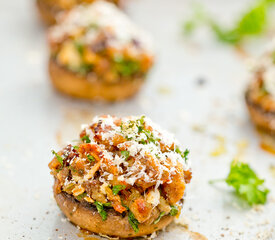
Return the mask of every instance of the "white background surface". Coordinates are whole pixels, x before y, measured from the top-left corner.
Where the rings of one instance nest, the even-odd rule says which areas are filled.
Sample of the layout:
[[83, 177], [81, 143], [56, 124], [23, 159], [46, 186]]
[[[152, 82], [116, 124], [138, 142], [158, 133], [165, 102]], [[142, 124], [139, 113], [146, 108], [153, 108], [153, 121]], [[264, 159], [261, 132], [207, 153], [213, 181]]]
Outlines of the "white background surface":
[[[60, 148], [61, 143], [77, 138], [81, 123], [88, 123], [92, 116], [99, 114], [133, 115], [146, 114], [165, 128], [173, 132], [185, 147], [189, 148], [194, 173], [193, 180], [189, 187], [181, 221], [188, 224], [190, 230], [201, 233], [209, 239], [238, 239], [242, 240], [264, 239], [268, 240], [275, 239], [275, 179], [269, 169], [271, 165], [275, 165], [275, 157], [261, 150], [256, 134], [248, 118], [243, 99], [243, 92], [247, 82], [247, 70], [243, 59], [233, 48], [219, 44], [210, 35], [203, 31], [199, 32], [194, 41], [187, 41], [182, 38], [180, 24], [189, 12], [190, 2], [182, 0], [134, 0], [127, 4], [127, 14], [154, 36], [156, 44], [156, 64], [146, 84], [139, 95], [129, 101], [117, 104], [107, 104], [89, 103], [68, 98], [58, 94], [52, 89], [47, 74], [47, 49], [44, 29], [39, 23], [33, 1], [0, 0], [0, 44], [1, 48], [0, 89], [0, 240], [9, 239], [13, 240], [24, 239], [40, 240], [45, 239], [77, 239], [78, 228], [66, 221], [52, 198], [52, 180], [47, 165], [51, 158], [50, 150]], [[222, 184], [215, 187], [209, 185], [207, 180], [225, 177], [229, 170], [229, 164], [238, 151], [237, 143], [242, 140], [248, 141], [248, 146], [243, 153], [243, 159], [249, 162], [259, 175], [266, 179], [266, 184], [271, 190], [268, 202], [264, 207], [257, 211], [247, 208], [231, 193], [231, 189]], [[202, 3], [220, 19], [230, 21], [249, 1], [206, 0]], [[160, 234], [159, 239], [188, 239], [188, 235], [179, 228], [171, 228], [169, 232]], [[218, 157], [211, 157], [209, 153], [217, 147], [216, 135], [225, 137], [226, 153]], [[251, 45], [252, 50], [262, 51], [263, 46], [258, 42]], [[193, 130], [194, 125], [204, 126], [204, 131], [198, 132]], [[206, 84], [199, 87], [197, 83], [198, 78], [206, 79]]]

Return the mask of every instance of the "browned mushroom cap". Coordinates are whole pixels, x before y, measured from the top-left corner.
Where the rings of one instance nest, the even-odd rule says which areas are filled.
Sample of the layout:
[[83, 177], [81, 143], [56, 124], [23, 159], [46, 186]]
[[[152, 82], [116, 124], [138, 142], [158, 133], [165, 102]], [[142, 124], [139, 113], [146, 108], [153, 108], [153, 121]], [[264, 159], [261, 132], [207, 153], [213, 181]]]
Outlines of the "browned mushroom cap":
[[97, 211], [95, 207], [87, 203], [79, 202], [74, 198], [70, 195], [63, 192], [59, 193], [54, 186], [54, 196], [58, 205], [63, 212], [70, 221], [80, 227], [95, 233], [105, 235], [117, 237], [124, 238], [136, 237], [150, 234], [163, 228], [172, 222], [175, 217], [169, 215], [162, 217], [158, 223], [152, 224], [156, 216], [151, 216], [151, 218], [145, 222], [139, 225], [139, 231], [135, 232], [129, 223], [128, 219], [128, 215], [123, 216], [112, 209], [108, 209], [108, 217], [104, 222], [101, 217]]

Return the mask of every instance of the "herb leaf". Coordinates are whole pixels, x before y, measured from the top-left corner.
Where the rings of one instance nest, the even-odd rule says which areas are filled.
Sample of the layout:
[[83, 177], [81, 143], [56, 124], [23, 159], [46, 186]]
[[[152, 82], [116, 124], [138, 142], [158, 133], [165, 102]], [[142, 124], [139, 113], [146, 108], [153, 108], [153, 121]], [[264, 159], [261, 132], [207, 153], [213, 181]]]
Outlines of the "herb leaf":
[[84, 44], [82, 42], [78, 41], [74, 41], [74, 45], [80, 55], [83, 55], [84, 49]]
[[171, 206], [170, 215], [172, 216], [176, 216], [177, 215], [179, 211], [177, 206]]
[[225, 181], [228, 185], [233, 187], [238, 195], [249, 203], [249, 205], [258, 204], [263, 204], [266, 202], [269, 191], [267, 188], [263, 187], [264, 180], [259, 178], [258, 177], [255, 172], [251, 169], [249, 165], [245, 163], [232, 161], [234, 162], [231, 163], [231, 168], [229, 174], [225, 180]]
[[95, 160], [95, 159], [92, 155], [88, 154], [87, 157], [87, 158], [89, 161], [90, 162], [96, 161]]
[[57, 154], [54, 150], [52, 150], [52, 154], [54, 154], [56, 158], [63, 168], [63, 158]]
[[183, 152], [180, 150], [178, 146], [176, 146], [175, 152], [181, 155], [181, 156], [185, 161], [185, 163], [188, 159], [189, 150], [187, 149]]
[[76, 197], [77, 200], [80, 201], [85, 197], [87, 196], [87, 193], [85, 192], [77, 196]]
[[126, 188], [126, 186], [124, 185], [115, 185], [114, 187], [113, 185], [112, 191], [114, 195], [116, 195], [122, 190]]
[[97, 210], [101, 217], [104, 222], [107, 218], [107, 213], [104, 209], [104, 207], [102, 203], [97, 201], [94, 202], [94, 203], [97, 209]]
[[89, 136], [86, 135], [82, 137], [81, 140], [85, 143], [90, 143], [91, 141], [89, 137]]
[[126, 59], [122, 56], [118, 56], [114, 58], [114, 62], [115, 70], [120, 74], [125, 77], [127, 77], [135, 74], [140, 70], [140, 66], [139, 62], [130, 59]]
[[165, 212], [161, 212], [159, 216], [159, 217], [152, 223], [157, 224], [160, 220], [165, 214]]
[[125, 156], [124, 157], [126, 161], [129, 157], [130, 153], [129, 151], [121, 151], [121, 156]]
[[268, 11], [271, 5], [275, 3], [275, 0], [256, 0], [254, 5], [247, 10], [238, 20], [233, 28], [226, 29], [219, 24], [210, 17], [200, 8], [199, 10], [195, 9], [194, 14], [192, 18], [185, 22], [183, 27], [185, 35], [190, 34], [198, 27], [201, 25], [205, 25], [209, 26], [215, 35], [217, 39], [224, 43], [231, 44], [235, 45], [238, 44], [247, 37], [252, 36], [258, 35], [262, 33], [266, 30], [267, 24], [267, 19]]
[[263, 186], [264, 180], [259, 178], [256, 174], [250, 167], [248, 164], [240, 162], [234, 161], [231, 164], [231, 168], [229, 173], [226, 179], [213, 180], [209, 182], [211, 184], [217, 182], [224, 181], [230, 186], [234, 188], [237, 195], [244, 200], [250, 205], [259, 204], [265, 204], [268, 196], [269, 190]]
[[134, 214], [130, 211], [129, 210], [128, 216], [128, 220], [134, 231], [137, 232], [139, 231], [138, 225], [139, 223], [137, 219], [135, 218]]
[[76, 150], [80, 149], [79, 148], [79, 146], [76, 145], [72, 147], [75, 149]]
[[105, 203], [103, 203], [103, 206], [106, 207], [111, 207], [113, 205], [109, 202]]

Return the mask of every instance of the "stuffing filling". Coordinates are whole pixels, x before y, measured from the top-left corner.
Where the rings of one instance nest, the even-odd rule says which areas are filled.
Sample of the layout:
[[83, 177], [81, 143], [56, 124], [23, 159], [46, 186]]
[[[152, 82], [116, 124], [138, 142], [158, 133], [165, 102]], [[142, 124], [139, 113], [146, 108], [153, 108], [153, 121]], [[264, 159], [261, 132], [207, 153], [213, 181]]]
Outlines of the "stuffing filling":
[[[59, 11], [64, 10], [68, 10], [72, 8], [77, 5], [82, 4], [86, 4], [95, 2], [97, 0], [43, 0], [44, 3], [50, 6], [55, 9], [58, 9]], [[110, 2], [114, 2], [112, 3], [118, 4], [119, 2], [119, 0], [107, 0]]]
[[51, 52], [51, 56], [58, 64], [75, 73], [80, 75], [87, 76], [109, 83], [116, 83], [122, 80], [130, 80], [134, 78], [144, 78], [151, 67], [153, 63], [153, 56], [151, 52], [151, 40], [129, 20], [127, 16], [123, 13], [113, 4], [101, 1], [85, 6], [80, 5], [66, 14], [60, 22], [49, 31], [49, 39]]
[[162, 130], [149, 119], [143, 116], [122, 118], [107, 116], [95, 117], [91, 125], [84, 126], [79, 139], [75, 145], [69, 144], [62, 150], [58, 152], [53, 152], [55, 156], [48, 165], [57, 182], [55, 191], [59, 193], [64, 192], [73, 196], [78, 201], [95, 205], [104, 222], [108, 216], [108, 209], [113, 209], [119, 214], [128, 215], [129, 222], [135, 231], [138, 231], [138, 224], [143, 223], [156, 224], [164, 216], [168, 215], [175, 216], [179, 214], [185, 191], [185, 185], [190, 182], [192, 175], [187, 158], [188, 150], [183, 151], [174, 138]]

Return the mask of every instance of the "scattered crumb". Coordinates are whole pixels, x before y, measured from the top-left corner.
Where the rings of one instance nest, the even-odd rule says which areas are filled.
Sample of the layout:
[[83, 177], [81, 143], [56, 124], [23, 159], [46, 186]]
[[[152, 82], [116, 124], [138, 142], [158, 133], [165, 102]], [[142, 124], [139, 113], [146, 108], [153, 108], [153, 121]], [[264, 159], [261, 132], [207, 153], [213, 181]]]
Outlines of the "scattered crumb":
[[275, 165], [271, 165], [269, 168], [270, 171], [272, 176], [275, 178]]
[[205, 132], [205, 126], [196, 124], [195, 123], [192, 127], [192, 129], [193, 131], [202, 133]]
[[240, 159], [240, 161], [243, 157], [244, 153], [248, 146], [248, 141], [244, 139], [243, 139], [239, 141], [238, 141], [236, 145], [237, 145], [237, 152], [235, 157], [236, 159]]
[[202, 77], [200, 77], [196, 79], [196, 85], [201, 86], [205, 86], [207, 82], [206, 78]]
[[159, 86], [157, 89], [159, 94], [164, 95], [170, 95], [171, 93], [172, 92], [170, 87], [166, 86]]
[[221, 155], [225, 153], [226, 153], [225, 142], [225, 138], [221, 136], [216, 136], [216, 138], [218, 143], [217, 147], [209, 154], [213, 157], [216, 157]]

